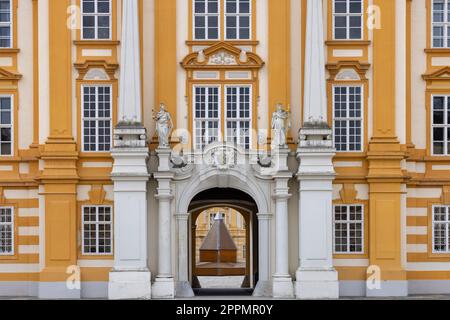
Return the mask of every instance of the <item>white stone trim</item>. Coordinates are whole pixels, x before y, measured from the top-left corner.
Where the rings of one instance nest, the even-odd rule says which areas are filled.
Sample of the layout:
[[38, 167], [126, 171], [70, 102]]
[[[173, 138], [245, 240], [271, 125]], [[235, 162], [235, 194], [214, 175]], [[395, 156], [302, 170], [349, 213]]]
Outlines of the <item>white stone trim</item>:
[[428, 228], [426, 227], [407, 227], [407, 235], [427, 235], [428, 233]]
[[18, 235], [21, 236], [39, 236], [40, 230], [39, 232], [39, 227], [19, 227], [18, 230]]

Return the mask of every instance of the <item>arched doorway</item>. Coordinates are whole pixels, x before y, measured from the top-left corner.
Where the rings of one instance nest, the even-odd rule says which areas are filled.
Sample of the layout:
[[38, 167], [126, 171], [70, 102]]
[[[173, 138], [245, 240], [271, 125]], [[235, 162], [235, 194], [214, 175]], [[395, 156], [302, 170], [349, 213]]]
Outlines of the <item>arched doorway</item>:
[[[190, 276], [195, 294], [201, 295], [216, 294], [222, 295], [231, 294], [252, 294], [259, 279], [258, 266], [258, 209], [257, 205], [251, 196], [239, 190], [230, 188], [213, 188], [197, 194], [192, 200], [189, 206], [190, 222]], [[201, 261], [200, 256], [201, 243], [206, 240], [198, 236], [201, 232], [203, 237], [211, 236], [211, 234], [204, 231], [205, 223], [211, 224], [207, 227], [211, 232], [214, 223], [220, 223], [211, 219], [217, 219], [216, 214], [224, 215], [218, 219], [226, 218], [231, 220], [221, 221], [224, 229], [234, 225], [231, 219], [242, 216], [241, 224], [237, 223], [234, 227], [244, 235], [244, 239], [239, 238], [243, 235], [238, 232], [229, 232], [232, 240], [236, 246], [237, 260], [221, 264], [220, 260], [214, 261], [208, 260], [208, 262]], [[242, 274], [242, 281], [240, 285], [232, 287], [223, 282], [223, 287], [220, 286], [221, 281], [228, 281]], [[215, 282], [214, 288], [210, 288], [198, 279], [210, 279], [215, 277], [220, 280]], [[218, 250], [221, 244], [217, 243]], [[201, 227], [198, 222], [203, 223]], [[245, 257], [238, 258], [242, 255]]]

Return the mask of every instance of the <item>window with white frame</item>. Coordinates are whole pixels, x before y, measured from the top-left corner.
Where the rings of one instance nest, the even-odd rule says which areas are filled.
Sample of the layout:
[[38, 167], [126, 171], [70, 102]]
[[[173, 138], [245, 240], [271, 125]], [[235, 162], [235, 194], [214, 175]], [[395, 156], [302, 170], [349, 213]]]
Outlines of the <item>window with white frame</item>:
[[334, 118], [333, 122], [335, 147], [338, 152], [361, 152], [363, 149], [363, 105], [362, 86], [335, 86], [333, 94], [333, 112]]
[[12, 48], [12, 23], [13, 19], [12, 4], [12, 0], [0, 0], [0, 48]]
[[450, 155], [450, 100], [450, 96], [433, 96], [432, 99], [432, 154], [438, 156]]
[[82, 127], [83, 149], [84, 152], [108, 152], [111, 150], [112, 132], [112, 86], [82, 86]]
[[450, 47], [450, 0], [432, 0], [432, 48], [446, 48]]
[[219, 21], [220, 19], [219, 0], [193, 0], [194, 24], [194, 40], [219, 40]]
[[0, 156], [13, 156], [13, 101], [12, 96], [0, 96]]
[[0, 210], [0, 255], [14, 255], [14, 212], [12, 207], [1, 207]]
[[219, 91], [220, 87], [216, 86], [210, 87], [201, 86], [197, 87], [194, 87], [194, 133], [195, 149], [202, 151], [204, 147], [219, 140], [220, 138], [220, 102]]
[[113, 253], [113, 245], [112, 247], [113, 239], [112, 235], [113, 233], [113, 225], [112, 206], [84, 206], [82, 209], [82, 252], [86, 255], [109, 255]]
[[343, 254], [364, 253], [364, 207], [361, 205], [336, 205], [334, 208], [334, 250], [336, 254]]
[[334, 39], [337, 40], [361, 40], [363, 37], [363, 0], [333, 0], [333, 7]]
[[433, 246], [433, 253], [450, 253], [450, 206], [433, 206], [433, 234], [432, 238]]
[[251, 128], [252, 124], [251, 119], [252, 119], [251, 110], [251, 86], [227, 86], [226, 89], [226, 134], [226, 141], [229, 143], [233, 143], [241, 147], [246, 150], [249, 150], [251, 145]]
[[251, 35], [251, 0], [225, 0], [225, 22], [226, 40], [246, 40], [250, 39]]
[[111, 0], [81, 0], [82, 26], [82, 39], [87, 40], [107, 40], [111, 39]]

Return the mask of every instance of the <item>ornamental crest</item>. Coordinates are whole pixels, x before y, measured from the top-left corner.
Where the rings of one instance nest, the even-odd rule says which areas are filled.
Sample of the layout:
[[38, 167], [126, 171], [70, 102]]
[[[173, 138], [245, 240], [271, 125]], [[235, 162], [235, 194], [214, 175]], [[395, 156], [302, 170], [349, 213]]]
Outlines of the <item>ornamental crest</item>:
[[213, 55], [209, 58], [209, 63], [207, 64], [214, 65], [236, 65], [237, 63], [235, 56], [232, 55], [224, 51], [221, 51]]
[[237, 150], [233, 147], [225, 145], [217, 145], [206, 151], [205, 150], [204, 159], [205, 164], [209, 165], [216, 168], [220, 170], [227, 170], [236, 166], [238, 161], [238, 155]]

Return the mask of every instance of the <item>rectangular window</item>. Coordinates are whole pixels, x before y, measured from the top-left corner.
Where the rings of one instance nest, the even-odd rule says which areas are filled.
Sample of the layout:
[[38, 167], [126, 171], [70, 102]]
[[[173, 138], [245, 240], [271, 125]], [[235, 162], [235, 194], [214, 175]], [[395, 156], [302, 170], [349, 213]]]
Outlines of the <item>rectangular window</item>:
[[12, 8], [12, 0], [0, 0], [0, 48], [12, 48], [12, 23], [13, 19]]
[[239, 86], [226, 87], [226, 108], [225, 112], [226, 116], [226, 141], [229, 143], [233, 143], [241, 147], [246, 150], [249, 150], [251, 146], [251, 130], [252, 126], [251, 119], [251, 87], [247, 86], [243, 87]]
[[434, 206], [433, 209], [433, 253], [450, 253], [450, 206]]
[[450, 101], [449, 96], [432, 96], [432, 154], [438, 156], [443, 156], [450, 155]]
[[108, 152], [111, 150], [112, 132], [112, 90], [111, 86], [82, 86], [82, 125], [83, 147], [83, 152]]
[[362, 40], [363, 36], [363, 0], [333, 0], [333, 12], [334, 34], [334, 40]]
[[363, 106], [362, 87], [358, 86], [336, 86], [334, 89], [333, 103], [334, 107], [333, 113], [334, 117], [334, 133], [335, 147], [338, 152], [362, 152], [363, 148]]
[[219, 40], [219, 0], [193, 0], [194, 24], [194, 40]]
[[225, 7], [225, 18], [226, 40], [249, 40], [251, 36], [251, 0], [226, 0]]
[[81, 10], [82, 14], [82, 39], [87, 40], [111, 40], [111, 0], [82, 0], [81, 4], [82, 6]]
[[194, 87], [194, 134], [195, 148], [200, 151], [204, 149], [204, 147], [219, 140], [220, 138], [220, 108], [219, 103], [220, 99], [219, 94], [219, 87]]
[[82, 209], [82, 252], [86, 255], [108, 255], [112, 254], [113, 231], [112, 227], [113, 227], [112, 207], [108, 206], [84, 206]]
[[364, 209], [362, 205], [336, 205], [334, 208], [334, 250], [336, 254], [353, 254], [355, 253], [360, 254], [364, 253]]
[[0, 96], [0, 156], [12, 156], [13, 154], [13, 102], [12, 96]]
[[450, 9], [449, 0], [432, 0], [432, 48], [446, 48], [450, 47]]
[[14, 213], [13, 208], [9, 207], [0, 208], [0, 256], [10, 255], [14, 255]]

